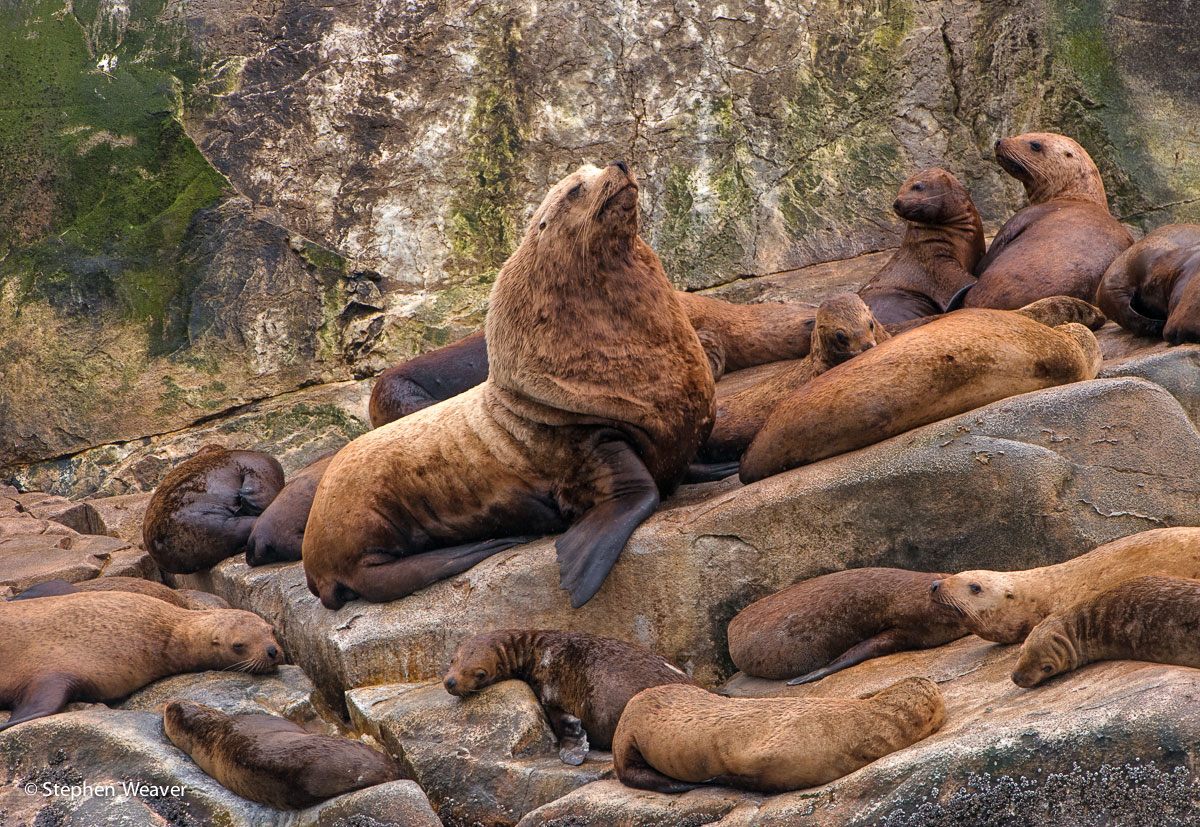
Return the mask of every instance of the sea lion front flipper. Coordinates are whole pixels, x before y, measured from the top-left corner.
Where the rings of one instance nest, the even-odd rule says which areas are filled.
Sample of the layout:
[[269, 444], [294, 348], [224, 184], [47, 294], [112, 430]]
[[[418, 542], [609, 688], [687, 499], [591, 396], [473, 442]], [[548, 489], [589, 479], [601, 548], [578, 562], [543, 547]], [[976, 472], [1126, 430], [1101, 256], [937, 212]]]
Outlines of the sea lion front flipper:
[[579, 718], [558, 708], [548, 708], [546, 711], [553, 729], [559, 740], [559, 755], [562, 762], [569, 765], [577, 766], [583, 763], [590, 749], [590, 745], [585, 731]]
[[629, 745], [623, 761], [619, 761], [617, 774], [620, 781], [627, 786], [656, 792], [673, 794], [686, 792], [699, 788], [700, 784], [681, 781], [661, 773], [649, 765], [636, 747]]
[[556, 542], [557, 558], [560, 565], [560, 588], [569, 591], [572, 608], [579, 608], [594, 596], [604, 581], [632, 533], [656, 508], [659, 502], [658, 487], [642, 461], [630, 445], [623, 441], [611, 441], [598, 446], [595, 457], [604, 473], [599, 482], [603, 498], [594, 503]]
[[839, 657], [826, 666], [788, 681], [786, 685], [793, 686], [817, 681], [832, 674], [867, 660], [900, 651], [907, 646], [905, 634], [898, 629], [889, 629], [850, 648]]
[[511, 547], [538, 539], [535, 535], [497, 539], [426, 551], [414, 555], [399, 557], [384, 549], [367, 549], [352, 581], [347, 584], [356, 595], [372, 602], [386, 602], [404, 597], [433, 583], [463, 572], [490, 556]]
[[8, 721], [0, 724], [0, 731], [27, 721], [57, 713], [65, 707], [77, 679], [73, 675], [61, 673], [50, 673], [36, 677], [24, 690], [13, 704], [11, 716]]
[[707, 463], [694, 460], [689, 466], [683, 481], [686, 484], [691, 484], [718, 481], [738, 473], [739, 461], [733, 461]]

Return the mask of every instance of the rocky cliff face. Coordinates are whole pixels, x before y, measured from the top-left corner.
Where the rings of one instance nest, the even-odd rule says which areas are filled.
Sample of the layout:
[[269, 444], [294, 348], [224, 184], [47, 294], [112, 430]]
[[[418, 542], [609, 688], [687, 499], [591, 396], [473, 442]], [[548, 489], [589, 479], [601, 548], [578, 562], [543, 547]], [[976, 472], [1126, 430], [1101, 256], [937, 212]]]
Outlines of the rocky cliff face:
[[338, 405], [268, 437], [240, 416], [248, 407], [308, 387], [351, 381], [478, 326], [490, 283], [548, 184], [581, 161], [628, 159], [642, 176], [646, 233], [679, 286], [702, 288], [891, 246], [901, 226], [888, 210], [897, 184], [916, 167], [940, 164], [963, 178], [992, 229], [1021, 204], [1021, 190], [990, 159], [994, 139], [1035, 127], [1076, 135], [1102, 168], [1116, 214], [1141, 227], [1200, 217], [1200, 159], [1192, 126], [1200, 115], [1200, 37], [1187, 0], [1031, 3], [887, 0], [705, 3], [468, 3], [167, 0], [67, 4], [44, 0], [0, 8], [0, 466], [3, 476], [64, 493], [122, 492], [152, 487], [180, 429], [224, 427], [228, 441], [291, 453], [296, 461], [365, 427], [358, 407]]

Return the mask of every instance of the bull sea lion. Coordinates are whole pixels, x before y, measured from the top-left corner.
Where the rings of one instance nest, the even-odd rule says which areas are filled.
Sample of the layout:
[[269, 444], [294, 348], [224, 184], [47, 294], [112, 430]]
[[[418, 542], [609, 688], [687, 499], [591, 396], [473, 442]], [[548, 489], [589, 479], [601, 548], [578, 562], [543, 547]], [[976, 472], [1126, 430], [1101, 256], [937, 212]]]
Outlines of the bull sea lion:
[[930, 585], [932, 601], [962, 616], [971, 632], [985, 639], [1001, 643], [1019, 643], [1048, 615], [1098, 594], [1128, 579], [1142, 575], [1200, 578], [1200, 528], [1177, 527], [1145, 531], [1105, 544], [1085, 554], [1058, 564], [1021, 571], [1003, 572], [980, 570], [962, 572]]
[[1062, 295], [1093, 301], [1102, 275], [1117, 256], [1134, 242], [1129, 233], [1109, 212], [1103, 180], [1088, 153], [1075, 140], [1053, 133], [1029, 133], [996, 141], [995, 154], [1001, 167], [1024, 185], [1030, 205], [1016, 213], [1003, 226], [976, 267], [977, 283], [963, 295], [963, 306], [1008, 309], [1018, 308], [1043, 297]]
[[817, 377], [778, 404], [741, 459], [740, 477], [745, 484], [824, 458], [870, 445], [917, 427], [1018, 394], [1095, 377], [1103, 358], [1093, 333], [1075, 322], [1051, 328], [1016, 312], [976, 309], [955, 312], [885, 341], [856, 358]]
[[486, 557], [526, 539], [509, 534], [539, 535], [568, 529], [556, 542], [562, 584], [576, 608], [592, 598], [633, 531], [680, 482], [712, 424], [714, 383], [704, 351], [654, 252], [638, 237], [637, 182], [622, 162], [601, 169], [586, 165], [556, 184], [535, 213], [521, 244], [500, 271], [490, 297], [486, 333], [490, 371], [487, 382], [359, 437], [337, 452], [319, 484], [305, 532], [302, 553], [310, 590], [331, 610], [358, 596], [374, 602], [398, 599], [437, 580], [460, 573]]
[[970, 196], [955, 176], [941, 169], [931, 168], [913, 174], [900, 188], [892, 209], [908, 223], [901, 245], [884, 266], [858, 293], [881, 323], [888, 325], [945, 312], [957, 293], [976, 282], [974, 270], [985, 249], [982, 222]]
[[773, 793], [816, 786], [835, 780], [886, 755], [916, 743], [938, 730], [945, 719], [945, 707], [938, 687], [928, 678], [911, 677], [900, 681], [867, 698], [726, 698], [693, 686], [661, 686], [642, 691], [627, 704], [614, 737], [613, 752], [617, 776], [627, 786], [666, 793], [684, 792], [708, 782]]
[[617, 723], [629, 699], [645, 688], [671, 683], [693, 683], [687, 675], [660, 656], [644, 648], [610, 638], [572, 631], [511, 629], [476, 635], [460, 646], [452, 658], [443, 683], [448, 693], [461, 698], [501, 680], [516, 679], [529, 683], [544, 709], [559, 740], [561, 761], [574, 765], [582, 764], [591, 746], [610, 750]]
[[750, 604], [731, 620], [728, 627], [729, 653], [735, 665], [748, 675], [770, 679], [793, 678], [788, 685], [807, 684], [869, 659], [901, 651], [939, 646], [970, 633], [963, 619], [940, 610], [929, 599], [929, 584], [948, 575], [889, 568], [861, 568], [835, 572], [805, 580]]
[[165, 706], [163, 714], [164, 729], [169, 740], [219, 783], [241, 797], [283, 809], [303, 809], [339, 795], [405, 777], [396, 760], [350, 738], [311, 733], [287, 719], [269, 714], [229, 715], [202, 704], [176, 699]]
[[146, 595], [120, 592], [89, 592], [7, 603], [0, 610], [0, 707], [12, 708], [12, 715], [0, 730], [60, 711], [71, 700], [103, 701], [122, 697], [162, 677], [185, 672], [232, 669], [253, 672], [273, 672], [283, 659], [269, 623], [251, 612], [231, 609], [202, 611], [183, 609]]
[[185, 574], [206, 569], [243, 550], [257, 518], [284, 486], [284, 475], [279, 463], [269, 455], [253, 451], [230, 451], [219, 445], [208, 445], [170, 471], [154, 491], [143, 521], [143, 536], [147, 552], [164, 571]]
[[1200, 581], [1173, 577], [1144, 576], [1129, 579], [1102, 593], [1051, 614], [1035, 627], [1023, 643], [1017, 666], [1012, 675], [1013, 683], [1029, 689], [1050, 678], [1099, 660], [1137, 660], [1200, 668], [1200, 640], [1196, 633], [1200, 625]]
[[1096, 301], [1105, 314], [1122, 327], [1138, 335], [1164, 338], [1172, 344], [1200, 341], [1200, 277], [1200, 228], [1199, 224], [1171, 224], [1154, 230], [1116, 257], [1105, 273], [1097, 290]]
[[700, 452], [701, 459], [707, 461], [735, 460], [743, 453], [777, 404], [814, 377], [886, 340], [890, 336], [876, 320], [863, 300], [851, 293], [841, 293], [825, 298], [819, 306], [811, 341], [811, 351], [804, 358], [791, 361], [768, 378], [740, 392], [718, 400], [716, 416], [711, 434]]
[[116, 591], [142, 594], [159, 599], [181, 608], [190, 609], [232, 608], [226, 601], [215, 595], [188, 589], [174, 589], [163, 584], [135, 577], [113, 576], [104, 576], [74, 584], [58, 579], [46, 581], [26, 589], [11, 600], [19, 600], [95, 591]]
[[319, 482], [336, 452], [332, 452], [321, 457], [298, 472], [287, 483], [271, 503], [256, 520], [248, 540], [246, 550], [246, 563], [252, 567], [278, 562], [301, 560], [304, 531]]

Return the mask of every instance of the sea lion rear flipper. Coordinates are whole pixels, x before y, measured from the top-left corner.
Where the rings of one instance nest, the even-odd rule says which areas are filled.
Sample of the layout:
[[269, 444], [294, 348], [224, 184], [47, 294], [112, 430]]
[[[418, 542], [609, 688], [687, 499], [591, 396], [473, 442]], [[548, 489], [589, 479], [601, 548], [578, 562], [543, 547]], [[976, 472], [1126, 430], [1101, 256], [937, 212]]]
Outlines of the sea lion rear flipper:
[[594, 503], [556, 542], [557, 558], [560, 565], [560, 588], [569, 591], [572, 608], [578, 608], [592, 598], [601, 586], [632, 533], [655, 509], [660, 501], [657, 485], [642, 461], [630, 445], [622, 441], [611, 441], [599, 446], [596, 457], [606, 477], [600, 480], [600, 491], [608, 491], [607, 498]]
[[853, 646], [832, 662], [826, 666], [788, 681], [786, 685], [793, 686], [817, 681], [832, 674], [867, 660], [900, 651], [906, 647], [906, 637], [900, 630], [890, 629]]
[[535, 535], [496, 539], [427, 551], [408, 556], [398, 556], [385, 549], [368, 549], [364, 554], [355, 575], [347, 585], [354, 594], [371, 602], [385, 602], [402, 598], [433, 583], [463, 572], [490, 556], [511, 547], [538, 539]]
[[967, 293], [974, 287], [976, 282], [973, 279], [972, 282], [959, 289], [950, 299], [946, 304], [943, 312], [948, 313], [963, 308]]
[[689, 465], [683, 483], [689, 484], [719, 481], [737, 473], [739, 468], [739, 461], [733, 461], [705, 463], [707, 462], [694, 461]]
[[75, 676], [62, 673], [51, 673], [37, 676], [24, 690], [13, 704], [12, 713], [8, 721], [0, 724], [0, 731], [24, 722], [56, 713], [62, 710], [68, 701], [76, 680]]
[[8, 599], [10, 601], [62, 595], [76, 593], [81, 590], [67, 581], [60, 579], [54, 579], [39, 583], [26, 589], [19, 594]]

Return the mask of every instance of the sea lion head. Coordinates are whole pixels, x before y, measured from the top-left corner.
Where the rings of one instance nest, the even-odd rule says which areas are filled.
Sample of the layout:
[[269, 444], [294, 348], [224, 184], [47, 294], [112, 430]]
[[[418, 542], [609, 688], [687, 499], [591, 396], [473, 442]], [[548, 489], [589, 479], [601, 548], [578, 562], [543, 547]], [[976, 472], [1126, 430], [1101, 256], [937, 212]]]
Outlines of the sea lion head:
[[172, 635], [171, 646], [183, 648], [206, 669], [265, 673], [275, 671], [283, 660], [283, 654], [274, 636], [271, 624], [252, 612], [232, 609], [218, 610], [189, 610], [190, 617], [183, 621]]
[[1076, 669], [1079, 664], [1079, 655], [1075, 640], [1062, 619], [1055, 615], [1045, 619], [1033, 629], [1023, 644], [1017, 666], [1011, 677], [1015, 684], [1024, 688], [1030, 688], [1056, 675]]
[[975, 215], [976, 211], [972, 200], [964, 187], [953, 174], [938, 168], [928, 168], [920, 171], [908, 178], [901, 186], [892, 207], [896, 214], [907, 221], [928, 224], [949, 224]]
[[512, 677], [519, 661], [512, 645], [512, 635], [508, 630], [475, 635], [459, 646], [452, 657], [443, 682], [446, 691], [458, 697], [463, 697], [478, 691], [498, 681]]
[[1065, 136], [1053, 133], [1027, 133], [1015, 137], [1003, 138], [995, 143], [995, 155], [1001, 167], [1024, 185], [1030, 203], [1035, 205], [1057, 198], [1069, 198], [1092, 201], [1107, 208], [1106, 192], [1099, 171], [1088, 153], [1075, 141]]
[[933, 602], [963, 617], [970, 631], [988, 640], [1004, 643], [1019, 643], [1042, 618], [1034, 613], [1029, 601], [1023, 599], [1009, 575], [1003, 572], [979, 570], [963, 572], [931, 583], [930, 592]]
[[888, 334], [873, 316], [869, 308], [859, 296], [853, 293], [840, 293], [825, 298], [818, 307], [812, 338], [811, 351], [814, 362], [820, 362], [827, 369], [850, 359], [888, 338]]
[[1200, 247], [1182, 251], [1177, 267], [1179, 274], [1175, 281], [1168, 303], [1168, 317], [1163, 329], [1163, 338], [1172, 345], [1188, 342], [1200, 342]]
[[552, 187], [534, 214], [521, 246], [513, 256], [539, 251], [556, 253], [602, 255], [614, 247], [631, 246], [638, 233], [638, 182], [624, 162], [614, 162], [602, 168], [586, 164], [564, 178]]

